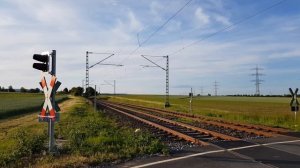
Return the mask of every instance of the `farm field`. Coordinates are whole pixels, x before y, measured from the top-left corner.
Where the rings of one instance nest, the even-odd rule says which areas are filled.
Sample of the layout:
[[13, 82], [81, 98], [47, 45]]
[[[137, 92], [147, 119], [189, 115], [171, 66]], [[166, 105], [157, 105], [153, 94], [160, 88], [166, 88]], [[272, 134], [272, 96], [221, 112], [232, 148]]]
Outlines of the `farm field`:
[[[294, 130], [300, 130], [300, 120], [298, 115], [295, 123], [294, 117], [294, 113], [290, 111], [289, 101], [290, 103], [291, 98], [286, 97], [231, 97], [221, 96], [215, 97], [213, 96], [209, 97], [203, 96], [205, 97], [194, 97], [192, 105], [192, 113], [197, 114], [214, 117], [221, 118], [232, 121], [236, 121], [246, 123], [259, 124], [280, 127], [288, 128]], [[152, 107], [164, 108], [165, 97], [158, 95], [119, 95], [117, 96], [110, 96], [109, 99], [110, 101], [130, 103]], [[187, 113], [189, 112], [189, 98], [184, 96], [170, 96], [171, 107], [168, 109], [180, 112]]]
[[37, 122], [37, 114], [30, 114], [14, 119], [5, 119], [0, 122], [0, 151], [5, 151], [0, 153], [0, 167], [84, 167], [109, 164], [114, 161], [121, 161], [125, 159], [129, 159], [141, 155], [160, 153], [167, 152], [167, 148], [147, 132], [137, 132], [132, 128], [119, 126], [114, 119], [105, 116], [100, 112], [95, 113], [93, 107], [86, 102], [84, 98], [78, 97], [72, 97], [60, 104], [62, 112], [60, 122], [55, 125], [55, 137], [57, 140], [59, 156], [43, 155], [47, 150], [48, 137], [47, 136], [47, 123], [41, 123]]
[[[23, 114], [31, 112], [40, 110], [41, 107], [44, 101], [44, 94], [40, 93], [8, 93], [0, 92], [0, 119], [3, 119], [11, 116]], [[57, 95], [55, 99], [59, 102], [67, 99], [67, 95]]]

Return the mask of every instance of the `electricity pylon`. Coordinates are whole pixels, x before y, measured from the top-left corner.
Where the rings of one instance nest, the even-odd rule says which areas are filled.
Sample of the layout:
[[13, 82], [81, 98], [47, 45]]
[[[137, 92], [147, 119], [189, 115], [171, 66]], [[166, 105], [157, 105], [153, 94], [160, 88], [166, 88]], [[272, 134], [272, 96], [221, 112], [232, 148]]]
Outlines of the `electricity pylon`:
[[256, 71], [255, 72], [255, 73], [250, 75], [255, 76], [255, 80], [252, 80], [252, 82], [255, 82], [256, 90], [255, 95], [258, 96], [260, 95], [260, 84], [262, 84], [263, 80], [259, 79], [261, 78], [259, 77], [264, 75], [258, 72], [261, 70], [263, 70], [263, 69], [258, 67], [258, 65], [256, 65], [256, 68], [251, 69]]

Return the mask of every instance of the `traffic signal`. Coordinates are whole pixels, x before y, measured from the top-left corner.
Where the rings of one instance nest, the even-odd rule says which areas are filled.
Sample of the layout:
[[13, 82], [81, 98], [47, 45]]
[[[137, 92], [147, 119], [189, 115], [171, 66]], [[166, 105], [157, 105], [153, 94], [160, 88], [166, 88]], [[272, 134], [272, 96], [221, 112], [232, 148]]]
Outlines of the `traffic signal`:
[[33, 64], [33, 68], [38, 69], [36, 70], [40, 70], [44, 72], [48, 72], [49, 70], [49, 55], [35, 54], [33, 55], [33, 59], [38, 61], [42, 63], [35, 63]]

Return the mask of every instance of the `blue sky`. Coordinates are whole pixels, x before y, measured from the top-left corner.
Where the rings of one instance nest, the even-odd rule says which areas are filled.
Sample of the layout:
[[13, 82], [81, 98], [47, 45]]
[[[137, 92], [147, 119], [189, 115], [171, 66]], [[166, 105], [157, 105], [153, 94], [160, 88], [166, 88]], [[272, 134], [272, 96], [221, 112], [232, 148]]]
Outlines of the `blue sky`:
[[[88, 0], [84, 1], [74, 0], [61, 1], [57, 0], [48, 1], [28, 0], [0, 0], [0, 79], [0, 86], [8, 86], [32, 88], [39, 87], [40, 73], [32, 68], [32, 54], [54, 49], [57, 49], [57, 75], [63, 87], [81, 86], [85, 73], [85, 51], [114, 53], [115, 55], [105, 63], [122, 63], [124, 67], [97, 66], [91, 69], [90, 73], [91, 83], [99, 85], [103, 92], [113, 92], [113, 87], [106, 85], [100, 85], [105, 81], [117, 80], [117, 92], [128, 93], [138, 93], [163, 94], [165, 89], [165, 73], [159, 68], [143, 68], [139, 65], [149, 64], [139, 55], [170, 55], [170, 94], [187, 94], [192, 86], [197, 94], [202, 86], [204, 93], [213, 93], [213, 81], [219, 81], [219, 94], [255, 94], [254, 76], [249, 75], [254, 72], [253, 68], [257, 65], [264, 69], [260, 72], [264, 74], [261, 89], [262, 94], [281, 94], [288, 93], [288, 87], [299, 87], [300, 83], [300, 68], [298, 64], [300, 60], [300, 0], [286, 0], [279, 5], [265, 12], [212, 37], [181, 50], [185, 46], [212, 34], [280, 1], [276, 0], [194, 0], [156, 34], [136, 51], [132, 53], [138, 46], [137, 34], [139, 34], [139, 40], [144, 41], [169, 18], [189, 0], [101, 0]], [[104, 55], [90, 55], [90, 64], [95, 63], [106, 56]], [[156, 59], [157, 63], [164, 66], [164, 60]]]

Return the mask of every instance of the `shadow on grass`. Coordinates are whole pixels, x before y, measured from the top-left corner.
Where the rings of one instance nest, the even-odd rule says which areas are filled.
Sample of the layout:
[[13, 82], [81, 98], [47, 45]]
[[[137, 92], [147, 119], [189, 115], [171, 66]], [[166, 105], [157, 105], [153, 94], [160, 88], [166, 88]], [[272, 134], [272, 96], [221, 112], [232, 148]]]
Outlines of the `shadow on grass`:
[[[14, 117], [26, 114], [35, 112], [41, 110], [42, 106], [43, 105], [38, 105], [40, 106], [36, 106], [22, 109], [11, 110], [1, 113], [0, 117], [0, 121], [2, 119], [6, 119], [12, 117]], [[61, 103], [62, 102], [71, 99], [68, 97], [64, 97], [62, 98], [57, 101], [57, 103]]]

